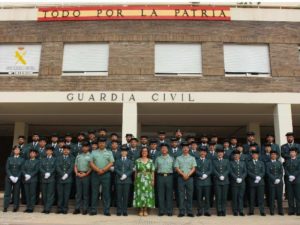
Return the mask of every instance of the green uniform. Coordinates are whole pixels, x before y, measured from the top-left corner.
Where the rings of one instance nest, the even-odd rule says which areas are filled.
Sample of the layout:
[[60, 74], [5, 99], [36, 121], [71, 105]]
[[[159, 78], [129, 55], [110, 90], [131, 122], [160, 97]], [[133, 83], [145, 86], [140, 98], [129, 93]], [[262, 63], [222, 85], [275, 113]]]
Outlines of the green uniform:
[[155, 166], [157, 174], [157, 185], [158, 201], [159, 213], [163, 214], [167, 213], [168, 214], [172, 214], [173, 208], [173, 203], [172, 205], [173, 197], [173, 174], [174, 162], [174, 158], [168, 154], [165, 156], [161, 155], [156, 158], [155, 162]]
[[[38, 181], [38, 177], [40, 165], [40, 163], [38, 159], [29, 159], [24, 162], [22, 170], [23, 180], [25, 188], [26, 198], [27, 209], [29, 210], [33, 210], [36, 202], [36, 194]], [[26, 180], [26, 174], [28, 176], [29, 174], [30, 178], [31, 179]]]
[[[23, 163], [24, 163], [24, 159], [20, 156], [12, 156], [7, 159], [6, 166], [5, 190], [4, 197], [4, 206], [3, 204], [4, 209], [8, 209], [11, 198], [12, 193], [13, 195], [13, 201], [14, 209], [18, 209], [19, 205], [20, 195], [20, 193], [21, 175]], [[18, 180], [16, 181], [12, 181], [11, 178], [13, 177]]]
[[[174, 172], [173, 175], [173, 191], [174, 193], [177, 206], [179, 206], [179, 200], [178, 183], [178, 173]], [[182, 155], [182, 150], [178, 147], [175, 148], [171, 147], [170, 146], [169, 152], [168, 152], [170, 156], [174, 158], [175, 161], [177, 157], [181, 155]]]
[[[247, 165], [248, 179], [250, 191], [250, 201], [249, 214], [253, 214], [254, 212], [254, 208], [256, 196], [257, 196], [259, 209], [261, 214], [264, 214], [264, 189], [265, 181], [264, 183], [265, 170], [265, 166], [263, 162], [258, 160], [255, 162], [254, 160], [250, 160]], [[259, 181], [255, 178], [260, 177]]]
[[[40, 172], [42, 188], [42, 197], [44, 205], [44, 211], [50, 211], [54, 202], [55, 191], [55, 187], [56, 167], [56, 158], [52, 156], [53, 157], [47, 157], [43, 159], [41, 159], [40, 164]], [[49, 174], [49, 178], [45, 177], [46, 174]]]
[[[84, 177], [80, 177], [76, 176], [76, 204], [75, 209], [80, 210], [81, 206], [82, 206], [83, 211], [86, 211], [88, 209], [89, 199], [90, 191], [89, 193], [90, 187], [90, 175]], [[91, 157], [89, 152], [85, 153], [78, 154], [75, 160], [75, 165], [77, 168], [78, 173], [86, 173], [91, 170], [90, 165]]]
[[128, 155], [127, 157], [134, 162], [136, 162], [134, 161], [140, 157], [140, 150], [138, 148], [134, 149], [129, 148]]
[[[111, 169], [111, 206], [114, 207], [116, 206], [116, 197], [117, 199], [116, 193], [117, 195], [116, 191], [115, 176], [114, 166], [112, 166]], [[121, 157], [121, 152], [118, 148], [117, 150], [111, 150], [112, 154], [113, 154], [114, 160], [115, 161]]]
[[232, 195], [232, 210], [234, 214], [241, 213], [243, 213], [244, 201], [245, 188], [246, 184], [245, 180], [247, 176], [247, 167], [245, 161], [237, 160], [239, 161], [235, 160], [230, 162], [230, 180]]
[[212, 185], [211, 178], [212, 171], [213, 169], [211, 160], [206, 158], [198, 158], [196, 161], [197, 165], [196, 170], [196, 176], [193, 178], [197, 181], [196, 182], [195, 188], [196, 186], [197, 199], [198, 207], [197, 205], [198, 214], [201, 215], [204, 213], [209, 213], [210, 206], [210, 202], [211, 186]]
[[[99, 188], [101, 184], [102, 186], [102, 192], [104, 211], [105, 214], [108, 214], [110, 209], [110, 204], [111, 198], [110, 194], [111, 182], [111, 175], [110, 171], [105, 172], [104, 174], [100, 175], [97, 172], [93, 171], [91, 177], [92, 194], [91, 197], [91, 212], [93, 213], [97, 213], [97, 209], [99, 197]], [[99, 168], [102, 169], [110, 163], [114, 163], [114, 158], [112, 152], [107, 150], [108, 149], [100, 150], [99, 149], [92, 152], [91, 157], [92, 162]]]
[[151, 149], [150, 152], [150, 157], [153, 161], [154, 163], [157, 158], [158, 157], [161, 155], [160, 150], [155, 149]]
[[58, 200], [57, 204], [58, 210], [59, 212], [66, 213], [68, 210], [68, 203], [70, 196], [72, 183], [74, 166], [74, 161], [73, 156], [69, 155], [66, 156], [64, 155], [58, 158], [57, 159], [56, 165], [57, 181], [57, 190], [58, 196], [57, 194]]
[[[187, 180], [184, 180], [180, 175], [178, 178], [179, 204], [180, 215], [181, 214], [185, 214], [185, 210], [188, 214], [193, 214], [192, 210], [193, 192], [194, 186], [193, 181], [193, 177], [191, 177]], [[188, 174], [189, 172], [192, 168], [197, 166], [195, 158], [189, 155], [189, 154], [187, 155], [182, 155], [177, 157], [175, 161], [174, 167], [180, 169], [183, 173]], [[185, 196], [186, 198], [186, 205], [185, 202]]]
[[[214, 180], [216, 199], [216, 205], [217, 213], [220, 214], [226, 215], [226, 206], [228, 190], [229, 182], [229, 175], [230, 169], [229, 160], [225, 159], [217, 159], [213, 160], [213, 168]], [[221, 177], [222, 178], [224, 179], [222, 181]]]
[[266, 171], [268, 186], [269, 197], [269, 201], [270, 213], [274, 214], [275, 199], [277, 199], [277, 203], [278, 213], [281, 214], [283, 213], [282, 199], [283, 187], [283, 180], [282, 182], [283, 174], [283, 167], [281, 163], [281, 162], [274, 160], [275, 161], [271, 161], [266, 164]]
[[[121, 158], [117, 159], [114, 166], [115, 166], [115, 174], [116, 172], [115, 181], [116, 186], [117, 204], [117, 213], [120, 214], [126, 214], [127, 212], [128, 202], [129, 196], [130, 184], [132, 184], [132, 177], [133, 169], [134, 165], [132, 161], [126, 157], [127, 158]], [[122, 177], [125, 173], [126, 177], [124, 180]]]
[[[297, 213], [297, 215], [300, 215], [300, 159], [290, 159], [284, 164], [285, 170], [285, 174], [287, 182], [286, 184], [287, 186], [288, 196], [289, 214], [292, 214]], [[292, 175], [296, 178], [291, 181], [290, 179]]]

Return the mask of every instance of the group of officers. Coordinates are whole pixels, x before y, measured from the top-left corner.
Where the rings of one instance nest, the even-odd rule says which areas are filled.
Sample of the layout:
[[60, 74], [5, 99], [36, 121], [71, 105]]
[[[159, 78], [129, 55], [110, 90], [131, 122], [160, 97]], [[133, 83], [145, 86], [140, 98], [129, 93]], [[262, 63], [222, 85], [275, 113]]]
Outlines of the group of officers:
[[[243, 144], [238, 144], [238, 140], [234, 135], [220, 144], [217, 135], [208, 136], [203, 134], [197, 142], [194, 136], [188, 136], [184, 140], [182, 130], [176, 129], [174, 137], [167, 139], [165, 131], [159, 131], [157, 139], [150, 139], [146, 136], [141, 136], [139, 140], [131, 134], [126, 134], [126, 144], [120, 145], [118, 134], [112, 133], [108, 136], [106, 129], [101, 129], [97, 132], [92, 130], [87, 133], [83, 132], [78, 133], [76, 142], [72, 142], [72, 136], [69, 132], [63, 137], [53, 134], [49, 141], [35, 132], [32, 136], [32, 142], [25, 144], [25, 136], [19, 136], [17, 145], [14, 146], [11, 155], [7, 158], [5, 184], [4, 207], [3, 211], [7, 212], [10, 203], [13, 203], [13, 212], [17, 212], [19, 207], [20, 193], [27, 206], [25, 212], [32, 213], [41, 193], [44, 208], [43, 213], [50, 214], [53, 204], [58, 204], [56, 213], [68, 214], [68, 200], [73, 197], [76, 201], [73, 214], [94, 215], [98, 213], [99, 197], [103, 202], [104, 215], [110, 216], [110, 206], [117, 206], [117, 216], [128, 216], [127, 208], [132, 206], [134, 185], [135, 162], [140, 156], [140, 148], [147, 147], [149, 151], [149, 156], [154, 163], [156, 169], [154, 186], [155, 192], [155, 200], [159, 216], [167, 215], [172, 217], [174, 199], [179, 209], [179, 217], [188, 216], [193, 218], [194, 214], [192, 207], [194, 199], [197, 204], [197, 216], [211, 216], [210, 210], [215, 202], [217, 216], [225, 216], [227, 202], [231, 199], [233, 216], [244, 216], [244, 207], [248, 206], [248, 215], [254, 215], [254, 209], [257, 205], [261, 216], [265, 216], [265, 201], [269, 209], [270, 215], [274, 215], [276, 207], [278, 215], [284, 215], [282, 201], [284, 197], [288, 199], [288, 215], [300, 215], [300, 145], [294, 142], [294, 133], [290, 132], [286, 134], [287, 143], [279, 147], [274, 141], [274, 137], [271, 133], [266, 136], [265, 141], [261, 146], [255, 143], [255, 132], [247, 132], [247, 141]], [[285, 186], [285, 197], [283, 190]]]

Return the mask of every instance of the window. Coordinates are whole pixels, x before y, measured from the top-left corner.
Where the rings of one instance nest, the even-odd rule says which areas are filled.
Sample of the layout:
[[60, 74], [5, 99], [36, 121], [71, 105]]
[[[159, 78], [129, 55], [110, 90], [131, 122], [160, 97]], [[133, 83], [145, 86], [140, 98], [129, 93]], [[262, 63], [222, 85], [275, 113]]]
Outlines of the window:
[[97, 75], [95, 76], [103, 75], [107, 75], [108, 69], [108, 64], [109, 48], [108, 44], [104, 43], [95, 43], [89, 44], [91, 43], [81, 44], [78, 43], [74, 44], [64, 44], [63, 67], [63, 75], [77, 75], [81, 76], [88, 75]]
[[202, 67], [201, 48], [201, 44], [190, 44], [160, 43], [155, 45], [155, 74], [158, 75], [198, 75], [202, 74]]
[[270, 69], [269, 50], [268, 45], [262, 44], [264, 45], [253, 45], [231, 44], [224, 44], [224, 57], [225, 71], [225, 75], [230, 76], [270, 76]]
[[41, 50], [41, 44], [9, 44], [5, 45], [0, 45], [0, 75], [38, 75], [39, 71], [40, 60]]

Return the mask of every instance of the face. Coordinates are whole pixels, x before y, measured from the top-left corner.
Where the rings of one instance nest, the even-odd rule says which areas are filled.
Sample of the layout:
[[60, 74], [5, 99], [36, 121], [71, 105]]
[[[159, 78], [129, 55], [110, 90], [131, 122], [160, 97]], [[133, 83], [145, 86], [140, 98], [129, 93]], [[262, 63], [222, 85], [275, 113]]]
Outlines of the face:
[[36, 158], [36, 154], [38, 154], [34, 151], [31, 151], [30, 154], [30, 158]]
[[240, 158], [240, 154], [234, 154], [234, 160], [239, 160]]
[[294, 137], [292, 136], [287, 136], [287, 141], [288, 143], [292, 143], [294, 141]]
[[230, 143], [226, 142], [223, 144], [224, 148], [229, 148], [229, 144]]
[[273, 136], [269, 136], [266, 138], [267, 142], [272, 143], [274, 142], [274, 137]]
[[205, 151], [200, 151], [200, 156], [201, 158], [205, 158], [207, 154], [207, 152]]
[[238, 147], [237, 148], [238, 151], [243, 152], [243, 147], [240, 146]]
[[272, 153], [271, 155], [271, 159], [274, 160], [278, 159], [277, 158], [277, 154], [276, 153]]
[[69, 155], [70, 151], [68, 148], [64, 148], [63, 151], [64, 156], [65, 155]]
[[255, 139], [253, 135], [249, 135], [247, 138], [247, 139], [249, 142], [253, 142]]
[[211, 141], [217, 143], [218, 142], [218, 138], [217, 137], [213, 137], [212, 136]]
[[51, 137], [51, 142], [56, 143], [57, 143], [58, 139], [58, 137]]
[[155, 143], [151, 143], [150, 148], [152, 149], [156, 149], [157, 148], [157, 144]]
[[95, 134], [93, 133], [92, 133], [88, 134], [89, 141], [90, 140], [94, 140], [95, 138]]
[[177, 131], [175, 134], [175, 135], [177, 138], [181, 138], [183, 135], [181, 131]]
[[44, 147], [46, 145], [46, 141], [44, 140], [43, 140], [39, 141], [39, 143], [40, 147]]
[[92, 150], [96, 150], [98, 147], [98, 145], [96, 144], [92, 144]]
[[256, 152], [255, 154], [252, 154], [252, 158], [255, 160], [257, 160], [259, 156]]
[[206, 137], [202, 137], [201, 140], [202, 143], [207, 143], [208, 142], [208, 138]]
[[72, 137], [70, 136], [66, 136], [65, 138], [66, 142], [71, 142], [72, 141]]
[[32, 138], [33, 141], [35, 142], [39, 140], [39, 136], [37, 135], [33, 135]]
[[18, 140], [18, 144], [21, 145], [25, 143], [25, 142], [24, 138], [19, 138]]
[[83, 135], [79, 135], [77, 138], [78, 141], [81, 142], [84, 140], [84, 136]]
[[20, 153], [20, 148], [16, 147], [18, 148], [15, 148], [13, 152], [14, 152], [15, 155], [19, 155]]
[[106, 131], [101, 130], [100, 132], [99, 130], [99, 136], [101, 137], [105, 137], [106, 135]]
[[164, 146], [162, 146], [161, 149], [161, 153], [165, 155], [166, 154], [168, 153], [168, 147]]
[[61, 149], [65, 143], [63, 142], [59, 142], [58, 145]]
[[135, 148], [136, 147], [138, 142], [134, 140], [133, 139], [130, 143], [131, 147]]
[[89, 146], [83, 146], [82, 149], [83, 152], [86, 153], [89, 151]]
[[143, 144], [147, 144], [148, 141], [147, 138], [143, 137], [142, 139], [141, 137], [141, 143]]
[[111, 138], [111, 140], [118, 140], [118, 136], [114, 135], [112, 135]]
[[183, 146], [183, 150], [182, 148], [184, 154], [188, 154], [189, 152], [189, 147], [187, 146]]
[[165, 134], [159, 134], [159, 138], [160, 140], [164, 140], [166, 136]]
[[176, 141], [172, 141], [171, 143], [171, 147], [176, 148], [178, 144], [178, 142]]
[[296, 157], [297, 154], [296, 151], [290, 151], [290, 157], [292, 158]]
[[112, 142], [111, 147], [111, 148], [115, 150], [116, 149], [118, 148], [118, 143], [116, 142]]
[[126, 136], [126, 141], [129, 143], [132, 138], [132, 136]]
[[123, 157], [127, 157], [128, 152], [124, 150], [121, 151], [121, 156]]
[[224, 154], [224, 152], [219, 152], [217, 153], [218, 157], [219, 158], [223, 158]]
[[106, 147], [106, 143], [104, 142], [98, 142], [98, 145], [99, 149], [104, 149]]
[[148, 157], [148, 150], [145, 148], [143, 148], [142, 151], [141, 155], [143, 156], [141, 157]]
[[198, 145], [195, 143], [194, 142], [191, 146], [192, 149], [197, 149]]
[[237, 143], [237, 139], [233, 138], [232, 140], [231, 138], [231, 143], [232, 145], [236, 145]]
[[270, 153], [271, 149], [271, 147], [267, 146], [266, 148], [265, 146], [265, 151], [266, 153]]
[[209, 145], [209, 149], [210, 151], [214, 151], [215, 149], [215, 145]]
[[47, 149], [46, 152], [47, 157], [48, 156], [52, 156], [53, 152], [52, 150]]

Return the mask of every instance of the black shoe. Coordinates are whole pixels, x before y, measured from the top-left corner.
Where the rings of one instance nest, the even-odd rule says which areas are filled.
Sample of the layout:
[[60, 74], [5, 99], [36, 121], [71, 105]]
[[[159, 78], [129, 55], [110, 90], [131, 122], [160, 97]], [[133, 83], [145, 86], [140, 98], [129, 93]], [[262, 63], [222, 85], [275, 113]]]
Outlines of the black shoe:
[[50, 211], [46, 210], [48, 211], [45, 211], [45, 214], [50, 214]]
[[83, 210], [82, 215], [87, 215], [87, 210]]
[[217, 212], [217, 216], [222, 216], [222, 213], [221, 212]]
[[261, 216], [265, 216], [267, 215], [263, 212], [264, 213], [260, 213]]
[[293, 212], [289, 212], [288, 215], [295, 215], [295, 213]]
[[80, 214], [80, 210], [79, 209], [75, 209], [73, 213], [75, 215]]
[[33, 213], [33, 211], [34, 210], [30, 209], [29, 208], [28, 213]]
[[167, 216], [171, 216], [170, 217], [174, 215], [172, 213], [168, 213]]
[[255, 214], [253, 212], [249, 212], [248, 215], [251, 216]]
[[62, 210], [58, 210], [57, 209], [56, 214], [62, 214], [64, 212]]
[[189, 217], [194, 217], [194, 214], [190, 213], [186, 215]]
[[222, 212], [222, 216], [226, 216], [226, 213], [224, 212]]
[[203, 215], [203, 213], [201, 212], [199, 212], [195, 215], [199, 217]]
[[236, 212], [233, 213], [234, 216], [238, 216], [238, 213]]
[[4, 207], [3, 212], [7, 212], [7, 208], [5, 208]]
[[245, 216], [243, 212], [240, 212], [239, 215], [241, 216]]
[[159, 213], [158, 216], [164, 216], [164, 213]]
[[181, 213], [177, 216], [180, 217], [184, 217], [184, 214]]
[[300, 212], [295, 215], [300, 216]]
[[270, 212], [270, 215], [273, 216], [274, 216], [274, 212]]
[[284, 213], [282, 212], [277, 213], [282, 216], [284, 216]]
[[27, 213], [28, 213], [29, 210], [27, 209], [22, 212]]
[[13, 211], [13, 212], [17, 212], [18, 210], [18, 208], [14, 208]]
[[68, 214], [68, 211], [65, 210], [61, 213], [65, 214]]
[[126, 211], [124, 214], [123, 212], [123, 216], [128, 216], [128, 213]]
[[110, 216], [112, 215], [108, 212], [103, 214], [106, 216]]
[[205, 212], [204, 215], [210, 217], [212, 215], [208, 212]]
[[120, 216], [121, 216], [121, 213], [118, 213], [115, 215]]
[[97, 215], [97, 213], [95, 212], [90, 212], [89, 215], [92, 216]]
[[45, 210], [44, 210], [40, 213], [45, 213], [47, 211]]

